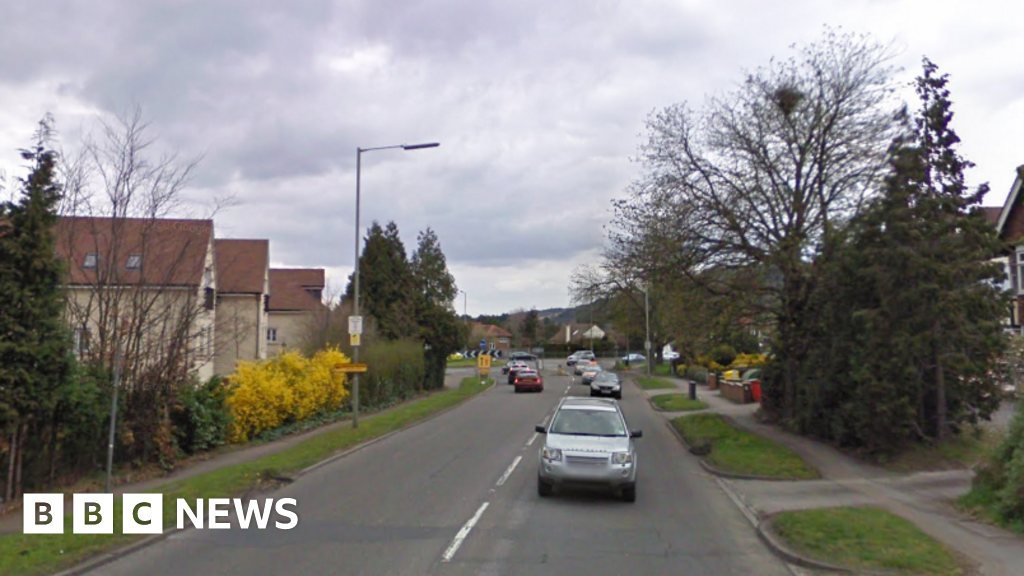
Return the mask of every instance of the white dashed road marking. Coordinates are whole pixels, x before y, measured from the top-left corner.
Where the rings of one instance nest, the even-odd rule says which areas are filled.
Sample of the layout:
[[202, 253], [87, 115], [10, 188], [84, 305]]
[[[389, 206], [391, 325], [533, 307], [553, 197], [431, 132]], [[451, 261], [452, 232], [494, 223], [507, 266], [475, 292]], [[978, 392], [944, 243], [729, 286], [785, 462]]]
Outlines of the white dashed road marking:
[[522, 456], [517, 456], [506, 470], [504, 474], [501, 476], [497, 482], [497, 486], [501, 486], [505, 483], [516, 467], [522, 459]]
[[489, 505], [489, 502], [484, 502], [471, 519], [461, 528], [444, 554], [442, 558], [442, 562], [450, 562], [454, 555]]

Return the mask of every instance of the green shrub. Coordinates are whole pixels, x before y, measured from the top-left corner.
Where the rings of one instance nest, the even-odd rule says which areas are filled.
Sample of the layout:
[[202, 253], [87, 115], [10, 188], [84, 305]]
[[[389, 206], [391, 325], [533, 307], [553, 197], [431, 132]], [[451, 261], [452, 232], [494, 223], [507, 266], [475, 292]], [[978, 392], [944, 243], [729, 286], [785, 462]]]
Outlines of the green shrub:
[[223, 379], [215, 376], [204, 384], [190, 385], [183, 386], [178, 392], [177, 401], [172, 411], [172, 419], [174, 426], [174, 434], [178, 447], [186, 454], [194, 454], [212, 449], [224, 444], [231, 424], [231, 415], [225, 403], [228, 391]]
[[711, 351], [710, 356], [711, 360], [720, 365], [725, 366], [731, 365], [737, 356], [737, 352], [732, 346], [725, 344], [714, 347]]
[[[1011, 424], [1007, 436], [996, 448], [991, 456], [978, 467], [972, 490], [968, 497], [975, 494], [974, 500], [985, 503], [983, 507], [987, 507], [1001, 523], [1011, 526], [1024, 526], [1024, 403], [1020, 403]], [[981, 499], [980, 494], [988, 495]]]

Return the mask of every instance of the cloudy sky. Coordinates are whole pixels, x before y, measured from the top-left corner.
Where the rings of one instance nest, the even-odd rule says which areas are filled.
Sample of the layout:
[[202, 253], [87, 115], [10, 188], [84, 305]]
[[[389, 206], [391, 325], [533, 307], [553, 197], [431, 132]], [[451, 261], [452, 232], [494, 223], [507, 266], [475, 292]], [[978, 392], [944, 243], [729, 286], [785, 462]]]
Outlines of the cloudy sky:
[[789, 46], [817, 40], [826, 24], [893, 42], [907, 82], [918, 72], [924, 54], [949, 73], [963, 155], [977, 163], [969, 182], [992, 184], [986, 204], [1001, 204], [1024, 157], [1020, 136], [1024, 127], [1024, 41], [1015, 18], [1017, 2], [876, 0], [501, 0], [224, 0], [25, 0], [8, 0], [0, 5], [0, 166], [9, 178], [23, 173], [15, 150], [28, 144], [36, 123], [47, 111], [55, 116], [62, 146], [72, 149], [99, 116], [140, 106], [161, 146], [203, 158], [187, 196], [199, 205], [218, 195], [233, 194], [239, 203], [215, 219], [218, 237], [271, 239], [272, 265], [325, 267], [333, 284], [341, 285], [353, 264], [356, 148], [438, 141], [440, 148], [416, 151], [386, 150], [362, 154], [362, 222], [395, 220], [411, 252], [418, 232], [429, 226], [436, 231], [471, 314], [569, 305], [568, 282], [573, 267], [598, 258], [612, 199], [620, 197], [639, 167], [632, 162], [648, 112], [683, 100], [699, 105], [704, 97], [733, 87], [749, 69], [792, 54]]

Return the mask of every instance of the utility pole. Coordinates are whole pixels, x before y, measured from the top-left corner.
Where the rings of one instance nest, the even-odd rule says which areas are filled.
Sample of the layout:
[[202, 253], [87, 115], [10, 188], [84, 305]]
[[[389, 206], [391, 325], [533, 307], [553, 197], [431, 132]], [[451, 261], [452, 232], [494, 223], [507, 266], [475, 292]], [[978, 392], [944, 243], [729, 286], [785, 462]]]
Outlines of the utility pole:
[[120, 385], [122, 357], [121, 341], [118, 337], [116, 345], [114, 368], [114, 374], [113, 389], [110, 420], [106, 470], [105, 493], [112, 493], [112, 469], [115, 441], [118, 401], [118, 394]]

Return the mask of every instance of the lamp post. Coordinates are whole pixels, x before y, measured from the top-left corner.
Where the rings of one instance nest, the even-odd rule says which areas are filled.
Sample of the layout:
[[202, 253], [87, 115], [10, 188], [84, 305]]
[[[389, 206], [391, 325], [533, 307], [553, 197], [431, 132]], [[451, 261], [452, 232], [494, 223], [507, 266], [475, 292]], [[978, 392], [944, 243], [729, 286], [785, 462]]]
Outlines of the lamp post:
[[[355, 238], [355, 260], [353, 316], [360, 317], [359, 297], [360, 293], [360, 216], [361, 190], [361, 156], [363, 152], [390, 149], [414, 150], [438, 147], [439, 142], [408, 145], [397, 145], [367, 148], [357, 148], [356, 197]], [[352, 401], [353, 417], [353, 428], [358, 428], [359, 402], [359, 373], [355, 372], [353, 376]], [[354, 342], [353, 347], [353, 363], [359, 363], [359, 342]]]
[[[468, 294], [463, 289], [458, 291], [463, 294], [464, 298], [464, 316], [466, 320], [467, 324], [467, 328], [470, 328], [470, 321], [468, 315]], [[467, 333], [467, 351], [468, 349], [468, 339], [471, 334]]]
[[650, 286], [645, 282], [643, 286], [643, 290], [645, 295], [645, 333], [646, 331], [645, 343], [646, 363], [647, 375], [650, 376], [651, 370], [651, 352], [649, 306], [649, 290]]

